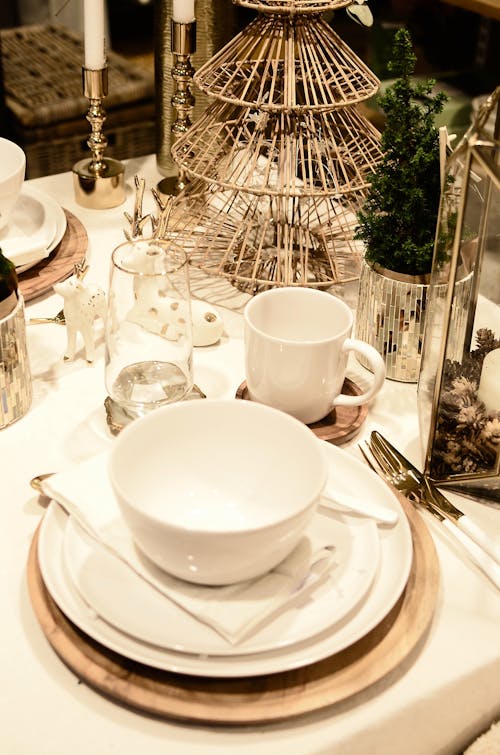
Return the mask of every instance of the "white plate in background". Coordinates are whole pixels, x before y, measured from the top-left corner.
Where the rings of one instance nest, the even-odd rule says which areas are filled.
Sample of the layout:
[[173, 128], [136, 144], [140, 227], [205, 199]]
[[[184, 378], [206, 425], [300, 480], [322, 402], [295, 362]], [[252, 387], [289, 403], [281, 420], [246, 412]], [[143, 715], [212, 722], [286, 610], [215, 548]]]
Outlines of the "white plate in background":
[[33, 266], [49, 255], [61, 240], [66, 230], [67, 220], [63, 209], [53, 198], [33, 187], [25, 184], [22, 189], [19, 198], [14, 207], [8, 226], [0, 232], [0, 247], [5, 255], [16, 265], [17, 272], [21, 273]]

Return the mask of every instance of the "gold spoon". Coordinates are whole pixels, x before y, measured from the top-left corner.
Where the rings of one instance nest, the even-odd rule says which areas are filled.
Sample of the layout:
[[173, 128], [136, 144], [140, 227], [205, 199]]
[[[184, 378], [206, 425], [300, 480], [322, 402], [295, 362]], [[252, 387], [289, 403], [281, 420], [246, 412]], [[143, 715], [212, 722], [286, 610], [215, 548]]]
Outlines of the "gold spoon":
[[55, 473], [45, 473], [34, 477], [30, 481], [30, 486], [40, 494], [45, 495], [42, 488], [42, 484], [44, 480], [52, 476]]

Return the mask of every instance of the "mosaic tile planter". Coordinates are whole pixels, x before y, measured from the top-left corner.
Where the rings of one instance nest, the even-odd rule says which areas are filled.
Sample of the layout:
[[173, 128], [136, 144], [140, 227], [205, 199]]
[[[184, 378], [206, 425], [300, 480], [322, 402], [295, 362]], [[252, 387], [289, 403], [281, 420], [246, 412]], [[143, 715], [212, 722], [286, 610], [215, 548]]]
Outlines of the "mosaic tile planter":
[[0, 429], [10, 424], [23, 416], [29, 409], [32, 399], [32, 387], [31, 374], [27, 350], [24, 305], [22, 297], [20, 297], [14, 310], [6, 317], [0, 320]]
[[[418, 382], [422, 354], [425, 320], [428, 304], [428, 294], [429, 284], [426, 278], [401, 275], [381, 268], [372, 267], [363, 261], [360, 278], [355, 330], [356, 338], [363, 340], [374, 346], [385, 359], [387, 378], [405, 382]], [[457, 335], [466, 326], [467, 308], [458, 302], [453, 317]], [[462, 294], [458, 293], [459, 298], [463, 297], [465, 301], [470, 290], [470, 278], [465, 278], [462, 285], [463, 289]], [[368, 367], [367, 363], [360, 359], [363, 366]], [[447, 288], [443, 286], [443, 298]]]

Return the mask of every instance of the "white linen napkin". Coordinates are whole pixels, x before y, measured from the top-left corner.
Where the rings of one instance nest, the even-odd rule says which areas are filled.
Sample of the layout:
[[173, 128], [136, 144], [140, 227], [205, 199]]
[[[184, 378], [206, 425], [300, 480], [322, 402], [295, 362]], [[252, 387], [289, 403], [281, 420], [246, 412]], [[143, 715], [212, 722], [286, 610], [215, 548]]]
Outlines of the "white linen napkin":
[[294, 550], [280, 565], [262, 577], [228, 586], [212, 587], [187, 583], [164, 572], [145, 557], [135, 545], [129, 529], [121, 515], [108, 475], [108, 451], [46, 479], [43, 483], [43, 492], [62, 506], [96, 541], [105, 546], [151, 585], [199, 621], [211, 627], [232, 644], [236, 644], [245, 638], [276, 611], [292, 600], [312, 589], [333, 566], [332, 528], [328, 528], [328, 517], [317, 514]]

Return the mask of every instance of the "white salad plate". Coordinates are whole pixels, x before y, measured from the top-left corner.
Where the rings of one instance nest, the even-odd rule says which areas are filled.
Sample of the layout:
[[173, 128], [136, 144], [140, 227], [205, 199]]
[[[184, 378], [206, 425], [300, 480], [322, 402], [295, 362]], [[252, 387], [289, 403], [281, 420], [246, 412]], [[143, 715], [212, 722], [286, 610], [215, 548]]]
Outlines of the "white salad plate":
[[[67, 572], [83, 598], [102, 618], [123, 632], [143, 641], [180, 652], [213, 655], [238, 655], [265, 652], [301, 642], [335, 625], [357, 606], [366, 594], [374, 580], [378, 566], [380, 546], [377, 528], [373, 521], [340, 513], [326, 511], [315, 515], [320, 518], [322, 534], [334, 547], [330, 572], [310, 589], [306, 589], [273, 614], [245, 640], [233, 645], [211, 628], [192, 616], [138, 575], [127, 565], [85, 532], [71, 515], [65, 529], [63, 552]], [[156, 579], [162, 576], [155, 570]]]
[[[81, 597], [68, 571], [64, 554], [68, 516], [59, 505], [52, 503], [43, 520], [39, 535], [38, 556], [42, 576], [51, 596], [70, 620], [91, 637], [106, 647], [128, 658], [162, 670], [192, 675], [232, 678], [242, 676], [255, 676], [285, 671], [305, 666], [323, 659], [346, 648], [364, 636], [384, 618], [398, 600], [406, 584], [412, 563], [412, 542], [409, 524], [398, 501], [382, 481], [362, 463], [340, 449], [330, 446], [329, 454], [340, 490], [345, 490], [394, 509], [399, 513], [398, 523], [392, 527], [379, 527], [380, 558], [373, 583], [366, 594], [348, 614], [334, 624], [304, 640], [298, 640], [285, 646], [265, 651], [223, 655], [201, 653], [188, 653], [163, 647], [137, 638], [102, 619], [94, 608]], [[99, 575], [102, 580], [106, 579], [106, 573]], [[183, 630], [179, 627], [179, 642]], [[140, 612], [141, 606], [135, 608]]]
[[52, 197], [31, 186], [25, 184], [22, 189], [19, 198], [14, 207], [8, 226], [0, 232], [0, 246], [5, 254], [16, 266], [18, 274], [23, 272], [36, 264], [50, 254], [61, 240], [66, 230], [67, 220], [63, 209]]

